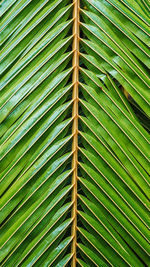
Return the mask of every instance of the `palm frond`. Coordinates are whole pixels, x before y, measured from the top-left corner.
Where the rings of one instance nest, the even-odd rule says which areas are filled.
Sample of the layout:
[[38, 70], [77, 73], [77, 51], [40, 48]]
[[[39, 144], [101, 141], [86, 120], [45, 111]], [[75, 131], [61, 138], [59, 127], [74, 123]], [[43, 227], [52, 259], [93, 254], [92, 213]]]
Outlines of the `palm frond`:
[[72, 26], [72, 3], [65, 1], [55, 1], [18, 1], [6, 6], [2, 6], [3, 15], [1, 25], [2, 29], [1, 36], [1, 72], [2, 76], [1, 83], [1, 187], [1, 226], [0, 241], [1, 245], [0, 260], [3, 266], [25, 266], [32, 264], [56, 265], [60, 262], [66, 262], [71, 259], [72, 254], [64, 255], [71, 245], [72, 239], [70, 230], [72, 222], [71, 213], [72, 206], [71, 193], [72, 188], [71, 181], [72, 170], [71, 165], [72, 152], [71, 148], [72, 136], [71, 129], [72, 121], [71, 110], [72, 105], [71, 92], [73, 84], [70, 79], [72, 68], [71, 64], [72, 54], [70, 45], [72, 41], [72, 35], [70, 30]]
[[1, 4], [0, 47], [0, 73], [1, 77], [0, 90], [0, 192], [0, 266], [51, 266], [55, 267], [74, 266], [130, 266], [141, 267], [148, 266], [150, 253], [149, 216], [150, 152], [149, 123], [150, 112], [149, 47], [149, 29], [150, 23], [149, 14], [150, 6], [147, 0], [132, 1], [128, 0], [53, 0], [36, 1], [26, 0], [4, 0]]
[[[128, 1], [83, 1], [83, 7], [81, 10], [81, 24], [82, 36], [81, 41], [80, 72], [82, 79], [80, 83], [80, 104], [81, 114], [79, 118], [80, 132], [78, 187], [82, 189], [78, 195], [79, 202], [78, 219], [81, 225], [78, 229], [80, 241], [78, 247], [83, 260], [88, 266], [127, 266], [139, 266], [148, 265], [149, 259], [149, 235], [148, 230], [149, 226], [149, 176], [150, 172], [149, 165], [150, 156], [149, 151], [149, 136], [147, 132], [140, 124], [130, 102], [134, 100], [147, 116], [149, 116], [149, 99], [148, 56], [148, 52], [147, 48], [149, 44], [148, 33], [148, 18], [137, 3], [134, 7], [134, 12], [130, 9]], [[141, 62], [141, 55], [144, 55]]]

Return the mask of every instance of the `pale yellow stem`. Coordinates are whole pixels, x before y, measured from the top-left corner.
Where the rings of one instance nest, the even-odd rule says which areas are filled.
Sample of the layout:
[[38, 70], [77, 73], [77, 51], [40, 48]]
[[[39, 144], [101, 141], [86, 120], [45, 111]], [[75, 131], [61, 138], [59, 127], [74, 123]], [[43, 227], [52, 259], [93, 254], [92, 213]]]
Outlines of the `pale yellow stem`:
[[72, 182], [73, 186], [72, 195], [73, 206], [72, 213], [73, 222], [72, 227], [72, 234], [73, 240], [71, 249], [73, 254], [72, 263], [72, 267], [76, 267], [76, 252], [77, 232], [77, 179], [78, 159], [78, 96], [79, 76], [79, 3], [80, 5], [79, 0], [75, 0], [74, 3], [73, 16], [74, 20], [73, 29], [73, 58], [72, 62], [73, 66], [73, 75], [72, 79], [73, 83], [73, 92], [72, 96], [73, 102], [73, 108], [72, 115], [74, 119], [73, 122], [72, 132], [73, 134], [73, 140], [72, 149], [73, 153], [72, 166], [73, 171]]

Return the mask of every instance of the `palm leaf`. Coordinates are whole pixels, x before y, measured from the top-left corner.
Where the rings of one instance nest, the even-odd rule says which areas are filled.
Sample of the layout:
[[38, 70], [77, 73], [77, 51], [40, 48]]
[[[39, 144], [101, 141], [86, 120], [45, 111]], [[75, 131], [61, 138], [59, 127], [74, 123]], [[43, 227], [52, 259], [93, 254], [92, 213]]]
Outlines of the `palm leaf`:
[[[148, 33], [147, 29], [148, 19], [138, 6], [137, 12], [141, 17], [142, 23], [138, 24], [139, 18], [132, 12], [126, 1], [84, 1], [84, 9], [81, 10], [81, 28], [83, 32], [83, 37], [81, 40], [81, 64], [80, 71], [82, 78], [80, 85], [82, 96], [80, 100], [80, 105], [82, 112], [80, 117], [81, 131], [79, 132], [81, 140], [81, 144], [79, 150], [79, 173], [78, 182], [82, 192], [78, 194], [80, 206], [78, 214], [82, 226], [79, 229], [79, 235], [82, 242], [78, 248], [84, 253], [82, 257], [89, 266], [101, 266], [105, 265], [120, 266], [143, 266], [143, 262], [148, 266], [149, 258], [149, 218], [148, 214], [149, 208], [149, 155], [149, 136], [145, 130], [140, 124], [134, 113], [131, 105], [128, 101], [137, 103], [140, 109], [144, 111], [145, 116], [149, 116], [149, 97], [148, 90], [149, 84], [147, 59]], [[146, 60], [140, 59], [143, 52]], [[89, 247], [92, 253], [88, 252]], [[101, 263], [102, 258], [104, 262]]]
[[150, 253], [149, 244], [150, 238], [149, 231], [149, 178], [150, 174], [149, 131], [150, 102], [149, 61], [149, 4], [147, 0], [139, 0], [135, 2], [128, 0], [80, 0], [75, 1], [49, 0], [42, 1], [20, 0], [5, 1], [1, 5], [1, 35], [0, 70], [1, 76], [0, 109], [0, 143], [1, 147], [0, 156], [0, 193], [1, 197], [0, 206], [1, 211], [0, 222], [1, 226], [0, 235], [0, 258], [1, 266], [118, 266], [148, 266]]
[[70, 247], [72, 240], [70, 232], [72, 220], [70, 213], [72, 207], [71, 192], [72, 188], [71, 181], [72, 170], [71, 165], [71, 142], [72, 138], [71, 129], [72, 120], [71, 113], [72, 100], [71, 96], [72, 84], [70, 77], [72, 70], [71, 62], [72, 54], [70, 47], [72, 40], [70, 30], [72, 23], [72, 4], [68, 1], [41, 1], [37, 3], [30, 1], [17, 1], [3, 9], [1, 41], [1, 71], [2, 75], [1, 90], [1, 226], [1, 243], [0, 262], [5, 266], [20, 265], [24, 266], [43, 263], [45, 265], [52, 264], [56, 265], [71, 259], [72, 254], [64, 257], [64, 253]]

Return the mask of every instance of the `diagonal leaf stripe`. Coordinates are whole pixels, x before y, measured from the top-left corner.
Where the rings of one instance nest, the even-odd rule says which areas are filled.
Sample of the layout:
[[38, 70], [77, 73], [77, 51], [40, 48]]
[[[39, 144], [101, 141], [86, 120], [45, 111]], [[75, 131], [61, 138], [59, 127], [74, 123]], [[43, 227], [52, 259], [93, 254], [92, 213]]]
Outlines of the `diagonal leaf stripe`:
[[150, 95], [149, 58], [150, 34], [149, 30], [150, 22], [149, 16], [150, 6], [148, 0], [38, 0], [2, 0], [0, 8], [1, 17], [0, 30], [0, 189], [0, 266], [8, 267], [27, 266], [61, 267], [70, 266], [92, 267], [121, 266], [141, 267], [149, 266], [150, 244], [149, 230], [150, 226], [149, 213], [150, 209], [149, 196], [150, 174]]

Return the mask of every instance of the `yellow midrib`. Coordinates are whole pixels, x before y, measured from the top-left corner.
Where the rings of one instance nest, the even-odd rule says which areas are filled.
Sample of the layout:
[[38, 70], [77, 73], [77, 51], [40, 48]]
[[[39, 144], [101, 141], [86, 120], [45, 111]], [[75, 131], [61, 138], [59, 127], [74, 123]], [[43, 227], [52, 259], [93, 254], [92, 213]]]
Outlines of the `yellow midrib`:
[[76, 252], [77, 234], [77, 230], [76, 232], [77, 226], [77, 178], [78, 158], [78, 95], [79, 75], [79, 8], [80, 2], [79, 0], [75, 0], [74, 2], [73, 15], [74, 22], [73, 23], [73, 47], [72, 45], [73, 51], [73, 61], [72, 59], [73, 73], [72, 79], [73, 85], [73, 94], [72, 92], [73, 106], [72, 114], [73, 120], [72, 132], [73, 136], [72, 151], [73, 152], [72, 165], [73, 172], [72, 179], [72, 183], [73, 187], [72, 192], [72, 200], [73, 204], [72, 211], [72, 217], [73, 221], [72, 226], [72, 234], [71, 232], [73, 239], [72, 244], [71, 251], [73, 255], [72, 260], [72, 267], [76, 267]]

